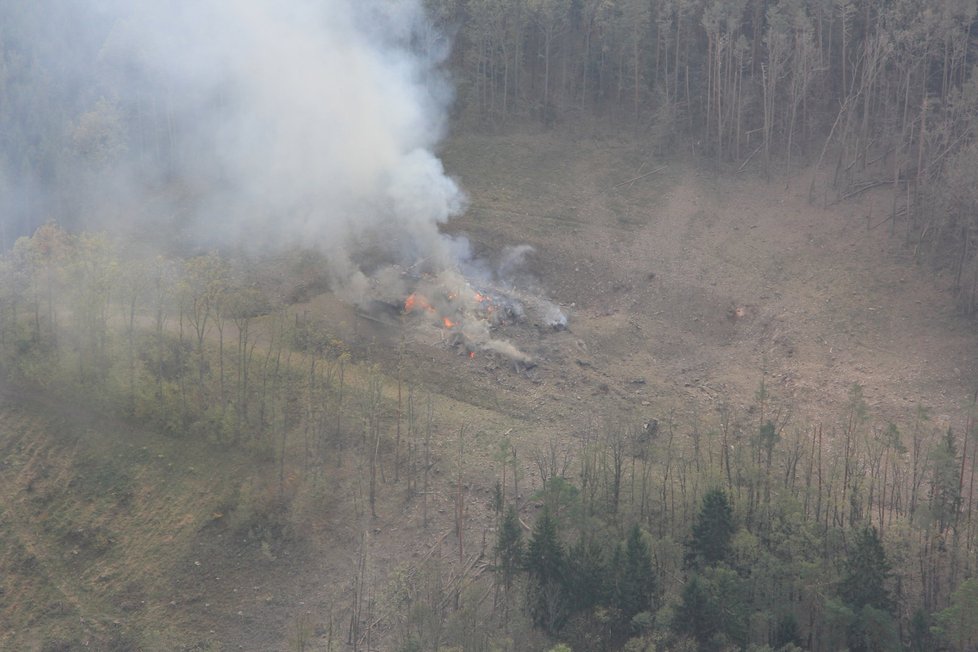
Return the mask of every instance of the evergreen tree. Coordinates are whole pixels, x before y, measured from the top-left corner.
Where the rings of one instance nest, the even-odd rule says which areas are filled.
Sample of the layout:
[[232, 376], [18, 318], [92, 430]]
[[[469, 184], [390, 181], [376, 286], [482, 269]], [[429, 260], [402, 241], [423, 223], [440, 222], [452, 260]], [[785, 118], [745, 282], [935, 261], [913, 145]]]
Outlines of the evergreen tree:
[[913, 652], [925, 652], [932, 649], [932, 642], [931, 629], [928, 616], [925, 611], [921, 609], [916, 609], [911, 618], [909, 628], [910, 632], [909, 636], [910, 640], [910, 644], [909, 649]]
[[890, 573], [890, 567], [876, 529], [872, 527], [867, 527], [857, 532], [846, 563], [846, 575], [840, 586], [840, 595], [847, 604], [857, 612], [867, 605], [889, 612], [893, 609], [892, 601], [885, 586]]
[[517, 513], [514, 506], [510, 505], [506, 512], [501, 525], [497, 539], [496, 550], [497, 564], [496, 569], [499, 574], [502, 586], [507, 590], [511, 588], [514, 577], [521, 567], [523, 559], [523, 544], [522, 533]]
[[801, 634], [796, 616], [791, 612], [786, 612], [779, 617], [776, 623], [771, 643], [775, 649], [780, 649], [789, 645], [800, 646], [802, 642]]
[[691, 538], [687, 542], [687, 550], [685, 560], [687, 568], [700, 569], [728, 560], [731, 554], [731, 540], [736, 529], [732, 508], [724, 491], [720, 489], [712, 489], [704, 496], [700, 512], [693, 527]]
[[899, 635], [893, 617], [885, 611], [866, 605], [857, 615], [854, 625], [855, 631], [851, 632], [849, 644], [851, 652], [870, 652], [896, 650], [901, 648]]
[[719, 631], [720, 610], [709, 589], [699, 576], [694, 573], [683, 588], [681, 601], [675, 612], [672, 623], [672, 628], [675, 633], [695, 639], [702, 647], [707, 645]]
[[949, 427], [940, 442], [931, 453], [931, 458], [933, 466], [930, 491], [930, 513], [938, 528], [942, 532], [955, 523], [960, 510], [962, 501], [957, 453], [953, 430]]
[[857, 533], [846, 563], [846, 575], [840, 586], [840, 595], [847, 606], [851, 608], [855, 618], [848, 630], [848, 641], [850, 649], [856, 652], [864, 650], [891, 649], [897, 638], [892, 618], [893, 604], [885, 585], [890, 573], [890, 567], [876, 529], [872, 527], [865, 527]]
[[978, 579], [972, 578], [961, 583], [956, 590], [952, 593], [949, 606], [935, 615], [937, 623], [934, 631], [942, 636], [958, 650], [975, 649], [978, 645], [978, 588]]
[[566, 615], [566, 562], [563, 548], [558, 537], [556, 522], [546, 508], [535, 524], [527, 552], [526, 567], [529, 576], [528, 597], [528, 606], [535, 625], [543, 627], [548, 633], [554, 633], [560, 628]]
[[567, 585], [570, 597], [570, 609], [575, 612], [589, 611], [599, 604], [604, 604], [608, 597], [608, 569], [602, 547], [596, 540], [582, 535], [574, 546], [569, 551], [567, 557], [568, 580]]
[[636, 523], [629, 531], [624, 548], [624, 553], [617, 555], [616, 574], [616, 592], [615, 599], [623, 621], [628, 622], [637, 614], [643, 612], [654, 612], [658, 589], [658, 583], [652, 564], [652, 557], [648, 545], [643, 538], [639, 527]]

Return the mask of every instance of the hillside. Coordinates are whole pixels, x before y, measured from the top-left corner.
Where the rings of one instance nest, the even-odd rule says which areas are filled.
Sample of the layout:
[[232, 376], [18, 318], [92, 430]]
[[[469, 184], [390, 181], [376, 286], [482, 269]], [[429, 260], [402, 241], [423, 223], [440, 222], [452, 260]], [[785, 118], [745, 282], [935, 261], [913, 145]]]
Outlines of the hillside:
[[0, 2], [0, 648], [18, 650], [328, 650], [416, 652], [790, 652], [970, 650], [978, 646], [978, 330], [978, 2], [833, 0], [406, 0], [102, 2]]
[[[673, 506], [638, 504], [636, 481], [647, 458], [630, 456], [631, 497], [625, 512], [649, 529], [659, 569], [675, 569], [677, 551], [705, 487], [721, 478], [722, 444], [747, 448], [756, 427], [771, 418], [782, 437], [775, 461], [813, 443], [812, 428], [825, 429], [828, 448], [840, 447], [857, 383], [866, 403], [866, 441], [891, 422], [909, 434], [923, 405], [935, 416], [926, 429], [929, 447], [946, 428], [968, 429], [977, 342], [972, 323], [955, 312], [947, 279], [914, 259], [880, 222], [882, 209], [871, 194], [824, 210], [807, 202], [807, 172], [765, 183], [752, 172], [715, 174], [688, 162], [650, 158], [632, 142], [594, 135], [523, 131], [509, 134], [456, 136], [442, 151], [448, 172], [463, 182], [470, 207], [448, 230], [469, 235], [476, 257], [496, 262], [506, 246], [532, 245], [520, 283], [526, 294], [550, 297], [569, 315], [566, 331], [528, 320], [499, 325], [492, 333], [530, 355], [532, 366], [489, 353], [463, 356], [441, 330], [407, 316], [368, 319], [327, 291], [287, 308], [287, 320], [312, 320], [349, 350], [347, 407], [339, 407], [348, 444], [311, 458], [305, 417], [271, 431], [264, 445], [235, 447], [207, 435], [169, 435], [79, 399], [58, 385], [8, 380], [0, 408], [0, 648], [49, 650], [98, 649], [353, 649], [395, 649], [433, 625], [404, 604], [437, 604], [438, 639], [464, 646], [465, 629], [454, 609], [487, 609], [497, 521], [491, 505], [497, 478], [528, 528], [549, 500], [540, 475], [559, 475], [582, 490], [589, 447], [615, 429], [656, 422], [670, 440], [651, 442], [659, 464], [672, 455], [685, 474], [662, 478], [662, 491], [671, 486]], [[431, 477], [419, 470], [427, 394], [431, 393]], [[498, 643], [506, 649], [544, 649], [543, 633], [530, 631]], [[733, 488], [739, 518], [750, 524], [747, 480]], [[370, 460], [380, 463], [374, 518], [366, 486]], [[377, 429], [377, 459], [360, 449], [361, 413], [366, 433]], [[313, 356], [298, 350], [283, 362], [304, 375]], [[662, 582], [668, 600], [675, 601], [683, 584], [672, 576]], [[408, 388], [415, 400], [415, 425], [408, 425]], [[377, 410], [367, 411], [371, 385], [378, 385]], [[881, 525], [893, 515], [877, 518], [871, 492], [868, 519]], [[908, 587], [903, 617], [920, 601]], [[254, 331], [272, 333], [272, 317], [262, 317]], [[256, 335], [258, 356], [274, 344]], [[591, 502], [607, 500], [603, 479]], [[926, 581], [907, 569], [906, 584]], [[153, 314], [141, 317], [149, 339]], [[462, 503], [462, 551], [456, 525]], [[296, 385], [296, 401], [305, 402], [303, 385]], [[687, 477], [701, 461], [709, 470]]]
[[[888, 226], [889, 197], [866, 196], [825, 209], [807, 202], [810, 169], [768, 183], [751, 174], [716, 173], [645, 155], [627, 142], [583, 139], [569, 142], [555, 136], [522, 134], [513, 138], [469, 137], [452, 142], [445, 155], [451, 169], [464, 180], [473, 200], [466, 217], [451, 224], [490, 252], [497, 242], [526, 242], [534, 246], [533, 269], [542, 284], [563, 306], [572, 306], [572, 331], [588, 353], [584, 356], [624, 403], [637, 409], [633, 389], [698, 405], [707, 419], [718, 398], [748, 404], [762, 380], [803, 420], [827, 420], [826, 410], [844, 404], [851, 384], [860, 383], [880, 418], [905, 419], [919, 400], [948, 416], [956, 415], [971, 396], [973, 328], [969, 320], [957, 316], [947, 289], [952, 281], [930, 266], [917, 263]], [[572, 372], [572, 353], [565, 347], [559, 367], [591, 394], [599, 378]], [[629, 387], [629, 381], [644, 377], [648, 388]]]

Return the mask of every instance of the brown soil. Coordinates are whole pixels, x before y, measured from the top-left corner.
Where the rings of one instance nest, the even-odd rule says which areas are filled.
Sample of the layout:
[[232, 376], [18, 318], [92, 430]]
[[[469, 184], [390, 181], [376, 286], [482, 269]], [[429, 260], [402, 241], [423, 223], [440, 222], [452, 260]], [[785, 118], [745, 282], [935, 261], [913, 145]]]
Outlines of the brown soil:
[[[613, 141], [570, 141], [550, 136], [522, 134], [512, 138], [472, 137], [453, 141], [445, 155], [449, 169], [462, 179], [472, 198], [472, 209], [451, 228], [470, 234], [477, 247], [491, 255], [498, 243], [528, 243], [537, 248], [532, 267], [542, 286], [571, 312], [571, 338], [545, 334], [519, 343], [544, 350], [536, 391], [568, 403], [580, 400], [587, 413], [599, 407], [643, 415], [664, 403], [696, 412], [709, 423], [719, 402], [750, 405], [763, 377], [769, 392], [794, 414], [793, 424], [836, 421], [852, 384], [859, 382], [876, 419], [907, 421], [919, 401], [951, 421], [961, 421], [976, 387], [974, 323], [956, 314], [946, 282], [930, 268], [915, 264], [899, 236], [891, 236], [885, 220], [888, 197], [871, 197], [825, 210], [808, 202], [808, 173], [768, 182], [746, 175], [718, 177], [675, 162], [647, 177], [624, 183], [667, 164], [641, 155], [632, 144]], [[588, 399], [604, 382], [615, 401]]]

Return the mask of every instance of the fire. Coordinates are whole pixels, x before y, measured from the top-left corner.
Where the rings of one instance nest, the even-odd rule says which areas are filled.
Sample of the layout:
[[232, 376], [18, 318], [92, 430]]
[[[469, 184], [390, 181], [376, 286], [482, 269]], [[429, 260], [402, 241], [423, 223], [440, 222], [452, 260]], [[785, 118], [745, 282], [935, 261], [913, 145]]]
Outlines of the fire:
[[469, 354], [468, 353], [470, 359], [474, 359], [475, 357], [475, 353], [474, 351], [470, 351]]
[[413, 293], [406, 298], [404, 305], [404, 312], [411, 312], [416, 308], [424, 309], [429, 312], [433, 312], [434, 308], [424, 296]]
[[[405, 299], [403, 308], [405, 313], [410, 313], [416, 310], [422, 310], [434, 314], [438, 312], [425, 296], [417, 293], [412, 293]], [[457, 326], [457, 322], [447, 317], [441, 317], [441, 323], [447, 329], [451, 329]]]
[[477, 291], [473, 291], [473, 297], [478, 305], [478, 309], [485, 315], [491, 315], [495, 309], [494, 303], [492, 297], [481, 293]]

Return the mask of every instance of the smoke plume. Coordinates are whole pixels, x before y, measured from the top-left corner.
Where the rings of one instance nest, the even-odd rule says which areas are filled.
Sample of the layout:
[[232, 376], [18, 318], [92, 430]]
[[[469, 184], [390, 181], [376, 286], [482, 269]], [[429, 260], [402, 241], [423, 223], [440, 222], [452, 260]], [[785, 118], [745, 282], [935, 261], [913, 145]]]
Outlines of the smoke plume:
[[[7, 46], [4, 68], [27, 77], [21, 88], [0, 75], [8, 95], [22, 89], [25, 95], [0, 106], [0, 126], [18, 128], [25, 140], [3, 148], [0, 186], [30, 189], [31, 197], [4, 195], [4, 214], [18, 216], [10, 230], [54, 216], [64, 223], [142, 233], [155, 232], [199, 248], [226, 245], [260, 248], [296, 245], [314, 246], [328, 252], [338, 279], [356, 277], [358, 250], [369, 249], [399, 263], [429, 258], [433, 265], [450, 265], [451, 251], [437, 227], [464, 209], [464, 194], [446, 174], [433, 149], [443, 135], [450, 89], [439, 69], [450, 45], [429, 23], [418, 0], [176, 0], [164, 2], [42, 0], [0, 9], [0, 42]], [[57, 141], [31, 150], [31, 130]], [[13, 154], [19, 148], [31, 162]]]
[[473, 258], [467, 240], [443, 235], [439, 227], [465, 209], [465, 196], [434, 152], [445, 131], [451, 88], [441, 70], [451, 44], [426, 17], [420, 0], [174, 0], [155, 2], [120, 0], [11, 0], [0, 5], [0, 249], [51, 217], [64, 225], [117, 232], [154, 245], [185, 252], [237, 246], [260, 253], [299, 245], [325, 252], [335, 291], [362, 305], [400, 302], [424, 280], [424, 290], [440, 325], [452, 324], [467, 346], [525, 362], [530, 359], [513, 345], [490, 337], [487, 306], [475, 299], [474, 281], [498, 300], [511, 321], [524, 319], [526, 305], [541, 323], [563, 327], [567, 318], [547, 300], [515, 293], [529, 247], [506, 248], [497, 268]]

